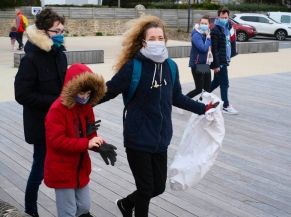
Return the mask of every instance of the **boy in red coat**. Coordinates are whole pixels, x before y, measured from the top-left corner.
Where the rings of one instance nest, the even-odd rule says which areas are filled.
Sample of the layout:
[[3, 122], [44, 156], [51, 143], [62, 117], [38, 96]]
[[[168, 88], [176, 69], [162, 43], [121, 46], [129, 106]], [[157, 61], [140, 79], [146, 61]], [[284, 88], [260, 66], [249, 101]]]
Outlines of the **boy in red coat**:
[[96, 105], [100, 99], [104, 96], [106, 88], [104, 80], [102, 76], [95, 74], [85, 65], [81, 64], [73, 64], [67, 71], [63, 89], [59, 98], [51, 106], [45, 121], [47, 150], [44, 168], [44, 182], [48, 187], [55, 188], [58, 217], [81, 216], [91, 216], [89, 212], [90, 206], [90, 199], [88, 183], [90, 179], [89, 176], [91, 172], [91, 162], [88, 151], [90, 149], [101, 153], [101, 147], [109, 147], [114, 155], [115, 161], [116, 152], [112, 149], [117, 149], [113, 146], [108, 144], [104, 144], [104, 140], [96, 134], [96, 129], [90, 132], [89, 126], [94, 126], [95, 120], [92, 105]]

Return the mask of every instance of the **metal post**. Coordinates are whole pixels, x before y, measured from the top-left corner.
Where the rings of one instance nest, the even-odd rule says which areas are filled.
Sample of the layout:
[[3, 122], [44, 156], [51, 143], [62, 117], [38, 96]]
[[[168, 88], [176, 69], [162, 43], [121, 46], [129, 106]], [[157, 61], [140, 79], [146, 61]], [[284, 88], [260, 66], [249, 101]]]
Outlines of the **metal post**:
[[188, 22], [187, 29], [187, 33], [189, 33], [190, 29], [190, 8], [191, 10], [190, 5], [190, 0], [188, 0]]
[[120, 8], [120, 0], [118, 0], [118, 8]]

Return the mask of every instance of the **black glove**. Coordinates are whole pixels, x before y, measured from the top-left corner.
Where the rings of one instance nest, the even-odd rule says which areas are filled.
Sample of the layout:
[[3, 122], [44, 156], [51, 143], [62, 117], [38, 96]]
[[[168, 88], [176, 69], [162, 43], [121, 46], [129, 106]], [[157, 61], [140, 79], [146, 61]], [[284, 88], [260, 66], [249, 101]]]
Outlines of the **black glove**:
[[100, 126], [100, 124], [98, 124], [102, 121], [100, 120], [95, 121], [97, 122], [92, 123], [88, 123], [86, 129], [86, 135], [88, 136], [97, 131]]
[[109, 163], [108, 159], [109, 159], [112, 166], [114, 166], [115, 161], [116, 163], [116, 159], [117, 153], [114, 151], [118, 149], [113, 145], [111, 144], [103, 143], [99, 148], [95, 147], [90, 150], [92, 150], [99, 153], [106, 164], [109, 165]]

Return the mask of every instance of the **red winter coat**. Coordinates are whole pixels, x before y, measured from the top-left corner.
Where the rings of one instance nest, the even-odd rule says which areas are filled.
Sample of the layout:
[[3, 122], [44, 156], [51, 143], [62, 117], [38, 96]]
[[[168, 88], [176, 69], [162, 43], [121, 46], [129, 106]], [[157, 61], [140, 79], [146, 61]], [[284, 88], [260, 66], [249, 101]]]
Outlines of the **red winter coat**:
[[[63, 89], [61, 95], [52, 105], [46, 117], [45, 123], [46, 133], [46, 140], [47, 150], [44, 169], [44, 182], [48, 187], [57, 188], [81, 188], [87, 185], [89, 181], [89, 176], [91, 172], [91, 163], [88, 151], [88, 144], [90, 139], [96, 136], [96, 132], [86, 137], [86, 127], [88, 123], [92, 123], [95, 121], [92, 106], [98, 102], [104, 95], [105, 89], [104, 79], [100, 76], [92, 73], [90, 69], [84, 65], [80, 64], [74, 64], [69, 68], [67, 72]], [[82, 91], [86, 91], [91, 89], [91, 96], [89, 102], [85, 105], [77, 104], [74, 99], [75, 96]]]

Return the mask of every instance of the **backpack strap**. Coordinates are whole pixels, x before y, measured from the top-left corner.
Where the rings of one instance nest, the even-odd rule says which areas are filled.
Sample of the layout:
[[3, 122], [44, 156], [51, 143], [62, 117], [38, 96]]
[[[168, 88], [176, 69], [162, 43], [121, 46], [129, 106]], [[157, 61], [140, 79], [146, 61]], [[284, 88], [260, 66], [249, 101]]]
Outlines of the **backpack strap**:
[[[131, 81], [129, 89], [127, 95], [123, 94], [123, 99], [124, 105], [127, 105], [128, 103], [133, 97], [135, 93], [139, 83], [141, 76], [142, 64], [140, 60], [134, 58], [133, 61], [133, 69]], [[169, 66], [171, 74], [172, 81], [173, 87], [176, 79], [177, 69], [175, 62], [170, 58], [169, 58], [166, 60]]]
[[169, 66], [171, 74], [172, 82], [173, 87], [174, 87], [176, 78], [177, 71], [177, 67], [174, 61], [170, 58], [169, 58], [166, 60]]
[[123, 94], [123, 98], [124, 104], [125, 105], [131, 100], [134, 95], [140, 80], [141, 75], [142, 65], [141, 61], [137, 60], [138, 59], [133, 59], [133, 69], [131, 81], [129, 89], [127, 95]]

